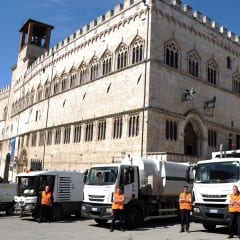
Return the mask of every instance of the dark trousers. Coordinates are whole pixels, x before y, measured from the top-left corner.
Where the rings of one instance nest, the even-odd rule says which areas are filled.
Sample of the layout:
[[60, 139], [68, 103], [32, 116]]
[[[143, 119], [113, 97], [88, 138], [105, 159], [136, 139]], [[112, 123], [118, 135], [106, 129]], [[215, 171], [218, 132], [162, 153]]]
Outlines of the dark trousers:
[[44, 220], [48, 220], [49, 222], [50, 218], [50, 206], [46, 205], [42, 205], [41, 203], [40, 210], [40, 214], [39, 219], [40, 221]]
[[237, 235], [240, 235], [240, 212], [230, 212], [229, 214], [230, 218], [229, 227], [229, 235], [233, 235], [234, 233], [234, 229], [236, 224], [237, 226]]
[[118, 219], [120, 222], [120, 228], [123, 228], [124, 226], [124, 217], [123, 210], [117, 209], [113, 209], [113, 215], [112, 219], [111, 228], [112, 230], [115, 229], [115, 221]]
[[181, 230], [184, 230], [185, 226], [187, 231], [188, 229], [189, 231], [190, 221], [190, 210], [189, 210], [183, 209], [185, 210], [180, 210], [181, 216]]

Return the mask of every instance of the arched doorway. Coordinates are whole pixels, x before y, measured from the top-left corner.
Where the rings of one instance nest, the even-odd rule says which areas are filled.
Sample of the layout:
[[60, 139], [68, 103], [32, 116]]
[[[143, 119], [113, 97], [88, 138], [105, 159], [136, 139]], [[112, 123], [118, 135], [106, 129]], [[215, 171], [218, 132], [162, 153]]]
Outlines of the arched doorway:
[[188, 122], [184, 130], [184, 154], [187, 155], [196, 156], [197, 154], [197, 136], [195, 132], [191, 123], [189, 122]]
[[198, 120], [200, 119], [196, 119], [196, 115], [194, 118], [188, 118], [188, 120], [186, 122], [184, 129], [184, 153], [185, 155], [194, 156], [200, 157], [202, 155], [203, 147], [203, 133], [201, 125], [201, 121]]

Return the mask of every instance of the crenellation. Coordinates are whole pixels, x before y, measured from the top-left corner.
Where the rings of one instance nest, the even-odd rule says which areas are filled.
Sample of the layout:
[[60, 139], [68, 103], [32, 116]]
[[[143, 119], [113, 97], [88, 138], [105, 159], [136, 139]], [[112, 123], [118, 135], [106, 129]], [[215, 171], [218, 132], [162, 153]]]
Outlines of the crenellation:
[[213, 21], [212, 24], [212, 28], [213, 28], [218, 31], [220, 31], [220, 25], [215, 21]]
[[197, 10], [195, 10], [193, 14], [194, 18], [195, 18], [199, 21], [202, 22], [203, 18], [202, 13]]
[[94, 28], [97, 24], [97, 21], [95, 20], [93, 20], [91, 21], [89, 27], [90, 25], [90, 29]]
[[134, 3], [134, 0], [124, 0], [124, 8], [127, 8]]
[[117, 4], [119, 5], [115, 6], [114, 10], [114, 14], [117, 14], [123, 10], [123, 4]]
[[228, 32], [227, 28], [226, 28], [223, 26], [221, 26], [220, 29], [220, 33], [228, 37]]
[[102, 15], [98, 17], [97, 20], [97, 24], [100, 24], [104, 22], [105, 20], [105, 15]]
[[83, 35], [85, 32], [86, 34], [89, 29], [89, 24], [85, 24], [87, 25], [83, 26], [82, 30], [83, 28]]
[[186, 4], [185, 4], [183, 8], [183, 11], [189, 15], [192, 16], [193, 15], [192, 11], [192, 7]]
[[236, 35], [234, 40], [236, 43], [240, 43], [239, 42], [240, 38], [239, 40], [240, 37]]
[[206, 16], [203, 16], [203, 20], [202, 18], [203, 23], [204, 23], [209, 26], [211, 27], [211, 24], [212, 22], [210, 18]]
[[107, 11], [105, 15], [106, 19], [108, 19], [112, 17], [114, 13], [113, 10], [108, 10], [110, 11]]
[[177, 7], [182, 8], [182, 1], [180, 0], [172, 0], [172, 5]]
[[230, 31], [228, 31], [228, 38], [232, 40], [233, 42], [235, 39], [236, 34]]

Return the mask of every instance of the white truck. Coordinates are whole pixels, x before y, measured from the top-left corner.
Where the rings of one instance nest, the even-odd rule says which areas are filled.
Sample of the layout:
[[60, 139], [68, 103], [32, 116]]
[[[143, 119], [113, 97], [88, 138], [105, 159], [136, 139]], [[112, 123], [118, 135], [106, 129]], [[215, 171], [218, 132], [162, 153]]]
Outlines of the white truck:
[[2, 211], [6, 213], [6, 215], [12, 215], [14, 212], [14, 196], [15, 196], [17, 191], [17, 187], [16, 184], [12, 183], [13, 184], [7, 183], [0, 183], [0, 211]]
[[212, 152], [212, 159], [208, 160], [202, 160], [198, 162], [194, 168], [194, 173], [195, 177], [193, 185], [193, 217], [194, 221], [198, 223], [202, 223], [205, 229], [209, 230], [213, 230], [217, 225], [227, 225], [229, 221], [228, 210], [227, 196], [232, 192], [233, 185], [237, 185], [240, 190], [240, 150], [231, 151], [219, 152]]
[[[123, 186], [125, 202], [124, 201], [125, 208], [126, 222], [129, 227], [138, 227], [146, 220], [153, 218], [159, 218], [176, 217], [178, 214], [178, 208], [179, 194], [182, 190], [184, 185], [189, 184], [186, 180], [188, 173], [188, 163], [181, 163], [149, 159], [129, 156], [123, 160], [121, 164], [106, 164], [96, 165], [90, 168], [86, 180], [84, 187], [82, 210], [82, 215], [86, 217], [94, 219], [99, 224], [104, 224], [111, 218], [112, 212], [111, 206], [113, 198], [113, 194], [117, 186]], [[101, 179], [97, 178], [101, 175]]]
[[21, 173], [17, 175], [17, 194], [14, 198], [16, 211], [20, 212], [20, 216], [22, 216], [30, 213], [34, 219], [38, 217], [40, 203], [39, 202], [39, 198], [41, 193], [44, 189], [46, 185], [49, 185], [53, 194], [53, 204], [51, 208], [51, 218], [54, 220], [58, 220], [64, 217], [73, 214], [80, 216], [81, 214], [81, 208], [83, 192], [84, 180], [84, 174], [79, 172], [65, 171], [33, 171]]

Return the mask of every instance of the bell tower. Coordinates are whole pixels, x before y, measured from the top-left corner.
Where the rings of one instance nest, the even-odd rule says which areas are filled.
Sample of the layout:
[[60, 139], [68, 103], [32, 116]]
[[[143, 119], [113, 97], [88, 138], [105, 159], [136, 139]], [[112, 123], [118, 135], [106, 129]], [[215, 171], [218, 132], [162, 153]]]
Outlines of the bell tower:
[[29, 67], [35, 59], [42, 55], [44, 52], [48, 51], [50, 43], [51, 30], [54, 28], [53, 26], [36, 21], [32, 19], [28, 19], [28, 21], [24, 24], [20, 30], [19, 30], [21, 34], [19, 47], [19, 51], [18, 66], [23, 65], [20, 67]]

